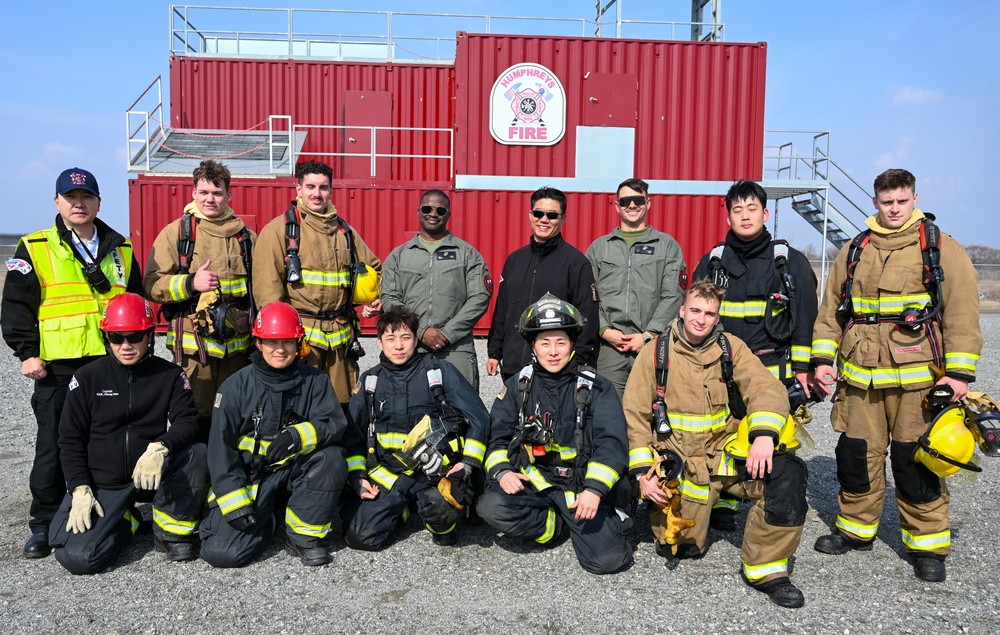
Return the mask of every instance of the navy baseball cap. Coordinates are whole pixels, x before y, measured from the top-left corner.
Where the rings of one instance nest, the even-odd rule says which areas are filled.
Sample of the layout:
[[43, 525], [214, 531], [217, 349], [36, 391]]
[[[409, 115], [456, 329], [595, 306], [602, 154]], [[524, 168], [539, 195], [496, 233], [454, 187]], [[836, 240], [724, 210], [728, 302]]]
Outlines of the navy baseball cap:
[[90, 192], [96, 196], [100, 197], [98, 182], [92, 173], [86, 170], [76, 167], [63, 171], [57, 179], [56, 184], [56, 195], [63, 195], [73, 190], [80, 189]]

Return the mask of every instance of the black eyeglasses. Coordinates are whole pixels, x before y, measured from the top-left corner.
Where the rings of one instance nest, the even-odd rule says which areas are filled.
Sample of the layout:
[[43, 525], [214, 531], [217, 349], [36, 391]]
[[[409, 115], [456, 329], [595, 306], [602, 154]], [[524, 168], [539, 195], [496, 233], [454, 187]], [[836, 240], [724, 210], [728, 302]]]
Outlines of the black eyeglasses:
[[424, 205], [419, 208], [420, 213], [423, 215], [428, 216], [433, 213], [440, 217], [446, 216], [449, 212], [449, 209], [445, 207], [437, 206]]
[[131, 344], [137, 344], [143, 341], [146, 335], [146, 331], [139, 331], [128, 334], [113, 332], [107, 333], [108, 340], [115, 345], [120, 345], [126, 340]]
[[622, 197], [618, 199], [618, 203], [620, 207], [626, 208], [630, 206], [631, 204], [635, 204], [637, 207], [645, 205], [647, 202], [647, 196], [638, 195], [636, 196], [632, 196]]
[[531, 211], [532, 216], [536, 219], [541, 219], [544, 217], [551, 221], [556, 220], [562, 216], [561, 212], [538, 210], [540, 209], [535, 209]]

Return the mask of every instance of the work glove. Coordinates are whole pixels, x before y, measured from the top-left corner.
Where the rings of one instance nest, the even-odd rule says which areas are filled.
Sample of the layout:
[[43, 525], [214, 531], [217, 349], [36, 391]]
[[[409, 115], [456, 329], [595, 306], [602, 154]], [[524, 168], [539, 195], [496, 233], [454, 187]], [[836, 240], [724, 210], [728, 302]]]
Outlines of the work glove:
[[268, 448], [265, 457], [267, 465], [272, 466], [283, 463], [300, 451], [302, 447], [299, 435], [293, 430], [289, 428], [285, 428], [277, 435]]
[[133, 484], [136, 488], [146, 490], [155, 490], [159, 487], [168, 451], [162, 443], [155, 442], [149, 444], [146, 450], [137, 462], [132, 475]]
[[76, 534], [81, 534], [92, 528], [91, 512], [95, 510], [99, 517], [104, 517], [104, 510], [94, 496], [90, 487], [82, 484], [74, 489], [72, 495], [72, 504], [66, 528], [67, 532], [71, 531]]
[[472, 490], [471, 475], [472, 467], [465, 464], [462, 469], [456, 471], [442, 478], [438, 484], [438, 489], [444, 499], [453, 507], [459, 510], [464, 509], [466, 502], [471, 496]]
[[256, 524], [256, 519], [253, 513], [251, 513], [234, 518], [227, 519], [227, 521], [234, 530], [243, 532], [248, 530]]

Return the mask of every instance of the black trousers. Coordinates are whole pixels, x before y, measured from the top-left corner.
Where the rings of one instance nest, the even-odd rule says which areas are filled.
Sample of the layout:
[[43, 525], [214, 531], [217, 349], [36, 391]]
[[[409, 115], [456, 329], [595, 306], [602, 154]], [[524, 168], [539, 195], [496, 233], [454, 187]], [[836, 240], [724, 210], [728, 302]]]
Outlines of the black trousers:
[[50, 523], [67, 493], [65, 481], [61, 466], [58, 442], [58, 428], [67, 393], [71, 376], [58, 376], [51, 373], [44, 378], [36, 381], [31, 399], [31, 406], [36, 418], [37, 426], [35, 449], [35, 457], [29, 477], [29, 488], [32, 496], [29, 526], [33, 533], [47, 533]]
[[294, 458], [289, 467], [267, 474], [261, 482], [251, 489], [253, 512], [257, 522], [245, 531], [238, 531], [227, 522], [215, 500], [210, 500], [208, 515], [200, 524], [201, 558], [214, 567], [231, 568], [246, 566], [260, 555], [272, 538], [275, 528], [281, 520], [274, 515], [285, 504], [284, 522], [287, 540], [302, 548], [316, 547], [328, 535], [333, 517], [336, 513], [337, 503], [346, 482], [348, 470], [343, 448], [336, 446], [326, 446], [306, 455]]
[[383, 549], [393, 541], [396, 533], [408, 521], [410, 501], [415, 502], [418, 513], [429, 531], [435, 534], [444, 534], [453, 531], [457, 523], [464, 515], [464, 511], [452, 507], [442, 496], [435, 485], [431, 484], [421, 473], [412, 478], [401, 474], [390, 491], [382, 488], [377, 498], [362, 501], [346, 526], [345, 539], [350, 548], [373, 551]]
[[631, 565], [633, 561], [633, 548], [624, 535], [631, 526], [631, 520], [623, 520], [609, 503], [600, 505], [594, 518], [590, 520], [576, 520], [574, 509], [569, 509], [566, 491], [553, 487], [540, 493], [529, 487], [514, 495], [508, 494], [495, 482], [490, 482], [485, 493], [480, 497], [477, 508], [479, 514], [491, 527], [508, 535], [536, 541], [541, 544], [546, 544], [557, 538], [563, 523], [569, 528], [572, 542], [578, 560], [584, 569], [595, 574], [615, 573]]
[[[134, 514], [133, 505], [137, 499], [148, 498], [149, 492], [138, 490], [131, 485], [124, 488], [93, 488], [94, 495], [104, 511], [103, 518], [92, 512], [92, 528], [81, 534], [68, 532], [66, 527], [72, 503], [72, 494], [67, 495], [53, 518], [49, 533], [50, 543], [55, 550], [55, 558], [70, 572], [77, 575], [99, 573], [114, 562], [129, 544], [142, 519]], [[206, 449], [205, 444], [197, 443], [169, 456], [160, 485], [153, 496], [153, 532], [161, 540], [167, 542], [189, 542], [195, 540], [194, 533], [201, 515], [209, 485]]]

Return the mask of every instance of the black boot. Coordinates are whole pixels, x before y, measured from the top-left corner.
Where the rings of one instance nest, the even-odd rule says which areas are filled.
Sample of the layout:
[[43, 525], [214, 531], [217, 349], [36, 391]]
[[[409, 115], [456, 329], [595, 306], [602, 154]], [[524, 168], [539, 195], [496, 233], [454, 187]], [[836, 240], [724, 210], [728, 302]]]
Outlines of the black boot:
[[331, 560], [329, 553], [326, 548], [318, 544], [308, 547], [301, 547], [286, 539], [286, 552], [290, 555], [299, 557], [303, 565], [308, 566], [320, 566], [328, 564]]
[[154, 534], [154, 550], [158, 552], [166, 553], [169, 561], [175, 562], [188, 561], [197, 559], [198, 555], [198, 545], [193, 541], [162, 541], [159, 536]]
[[23, 550], [23, 556], [26, 558], [43, 558], [51, 554], [51, 548], [48, 541], [48, 534], [47, 530], [43, 530], [32, 534], [32, 535], [25, 544]]
[[744, 580], [754, 589], [767, 595], [772, 602], [784, 608], [801, 608], [804, 604], [804, 597], [801, 591], [790, 581], [788, 577], [783, 577], [771, 580], [762, 584], [751, 584], [744, 576]]
[[832, 555], [842, 555], [852, 550], [863, 551], [869, 551], [873, 548], [871, 540], [866, 542], [854, 540], [837, 531], [828, 535], [820, 536], [817, 540], [814, 546], [815, 551]]
[[936, 557], [924, 556], [914, 558], [914, 569], [916, 577], [924, 581], [937, 582], [943, 582], [946, 578], [946, 570], [944, 560]]
[[455, 546], [457, 543], [457, 530], [453, 530], [443, 534], [432, 534], [432, 540], [434, 544], [441, 546]]

